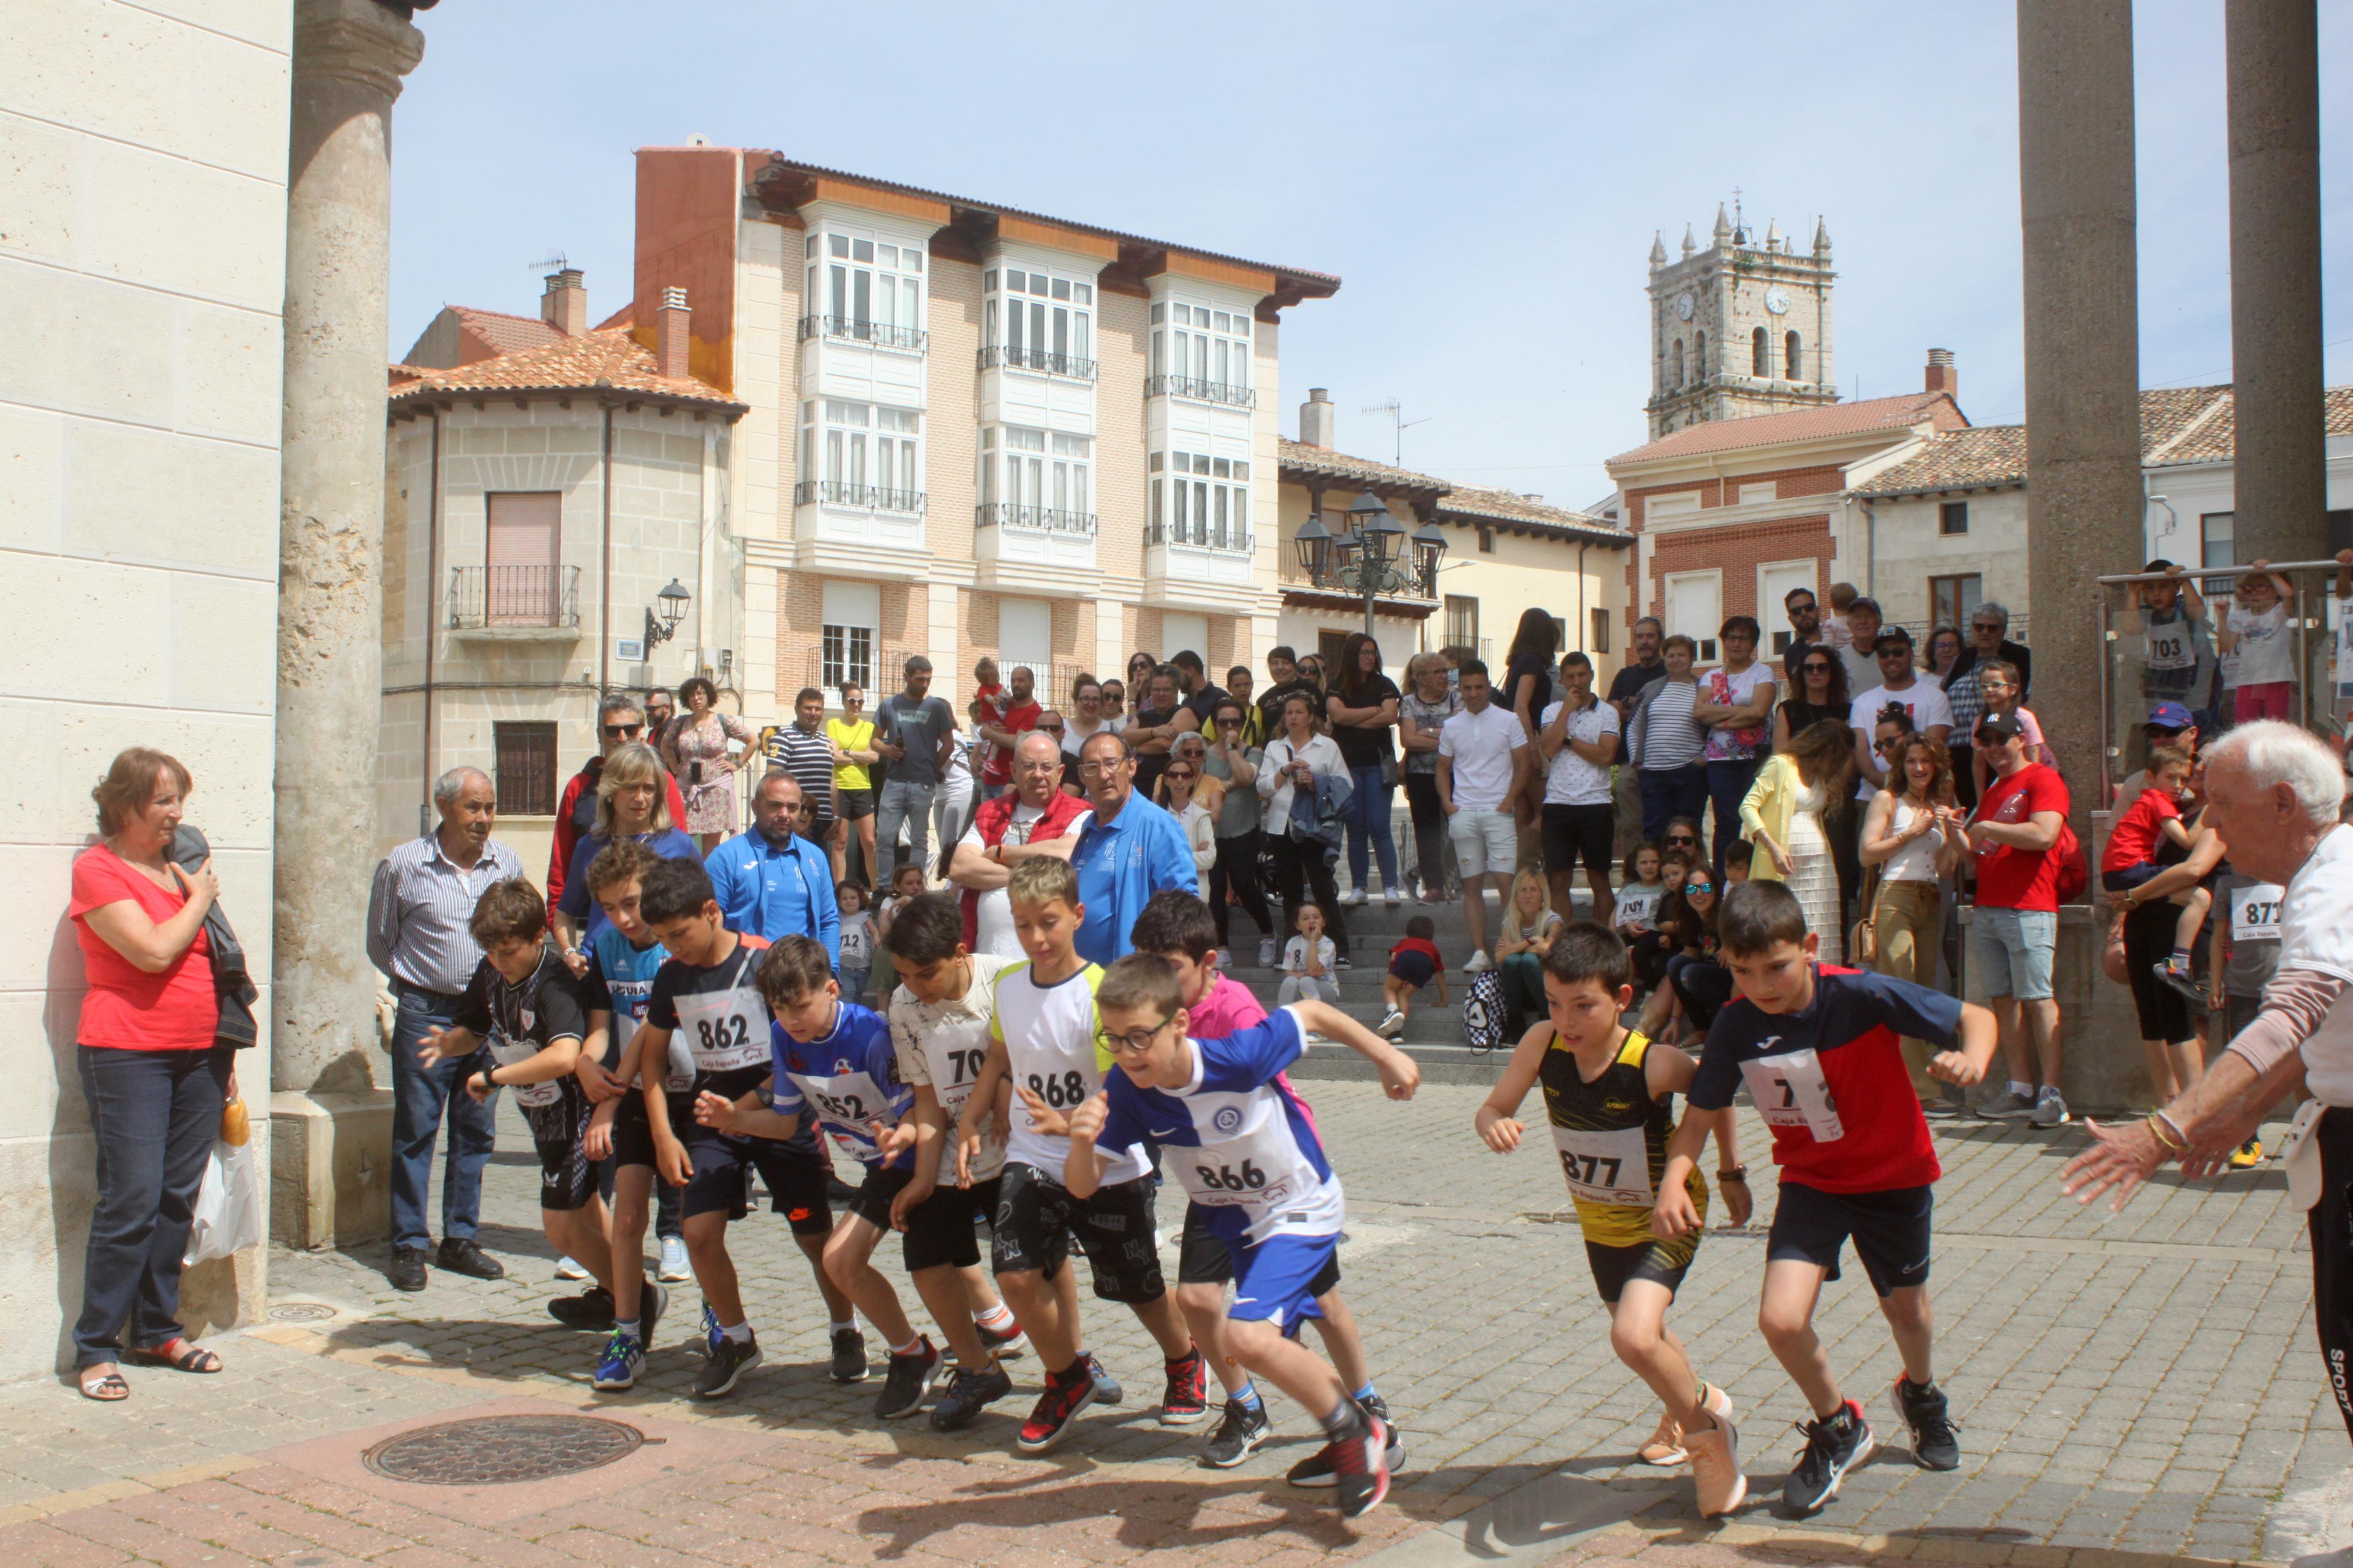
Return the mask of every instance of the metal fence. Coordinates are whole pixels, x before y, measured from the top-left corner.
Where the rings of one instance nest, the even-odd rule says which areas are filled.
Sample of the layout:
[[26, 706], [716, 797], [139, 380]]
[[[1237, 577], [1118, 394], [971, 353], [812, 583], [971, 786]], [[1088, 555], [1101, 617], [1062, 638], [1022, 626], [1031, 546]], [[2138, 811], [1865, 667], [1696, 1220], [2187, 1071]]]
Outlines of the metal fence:
[[577, 598], [580, 568], [575, 565], [533, 564], [453, 567], [448, 599], [449, 626], [454, 629], [478, 629], [489, 627], [576, 627], [579, 624]]

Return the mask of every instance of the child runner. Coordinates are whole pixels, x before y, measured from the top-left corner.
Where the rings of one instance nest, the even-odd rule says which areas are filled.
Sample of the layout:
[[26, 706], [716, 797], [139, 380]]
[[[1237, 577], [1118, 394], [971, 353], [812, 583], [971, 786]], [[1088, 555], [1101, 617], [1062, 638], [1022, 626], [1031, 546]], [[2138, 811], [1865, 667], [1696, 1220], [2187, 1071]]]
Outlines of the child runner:
[[[1234, 1468], [1274, 1434], [1259, 1392], [1225, 1340], [1226, 1288], [1233, 1277], [1229, 1248], [1209, 1226], [1210, 1210], [1188, 1202], [1180, 1244], [1177, 1299], [1189, 1330], [1229, 1394], [1223, 1419], [1207, 1444], [1202, 1463], [1208, 1468]], [[1267, 1016], [1248, 986], [1218, 971], [1214, 921], [1209, 908], [1194, 896], [1172, 889], [1154, 895], [1131, 932], [1134, 950], [1163, 958], [1177, 975], [1181, 997], [1189, 1015], [1188, 1033], [1199, 1038], [1224, 1038], [1262, 1023]], [[1314, 1320], [1331, 1359], [1360, 1405], [1388, 1428], [1388, 1464], [1392, 1476], [1403, 1468], [1404, 1441], [1372, 1381], [1356, 1322], [1337, 1291], [1340, 1275], [1336, 1254], [1310, 1284], [1323, 1315]], [[1329, 1487], [1337, 1482], [1328, 1448], [1294, 1464], [1288, 1478], [1296, 1487]], [[1286, 1077], [1278, 1074], [1275, 1086], [1297, 1098]]]
[[[1566, 1173], [1595, 1283], [1610, 1316], [1612, 1349], [1661, 1396], [1666, 1407], [1655, 1434], [1639, 1453], [1644, 1462], [1664, 1466], [1691, 1458], [1703, 1517], [1731, 1513], [1746, 1496], [1731, 1397], [1695, 1378], [1684, 1346], [1663, 1321], [1699, 1245], [1701, 1230], [1664, 1240], [1651, 1233], [1651, 1205], [1665, 1172], [1675, 1093], [1688, 1091], [1696, 1067], [1691, 1056], [1619, 1025], [1632, 998], [1630, 963], [1623, 942], [1604, 926], [1581, 921], [1556, 936], [1542, 962], [1549, 1019], [1529, 1027], [1494, 1089], [1474, 1115], [1474, 1127], [1488, 1147], [1501, 1154], [1518, 1149], [1524, 1131], [1516, 1113], [1529, 1088], [1541, 1083], [1551, 1137]], [[1751, 1205], [1744, 1170], [1723, 1145], [1719, 1125], [1719, 1178], [1736, 1226], [1746, 1224]], [[1704, 1218], [1708, 1189], [1694, 1169], [1683, 1181], [1694, 1210]]]
[[875, 939], [864, 886], [845, 880], [838, 885], [837, 895], [840, 926], [840, 984], [843, 994], [854, 1002], [864, 1001], [873, 962]]
[[[2178, 747], [2159, 745], [2149, 752], [2143, 791], [2115, 822], [2101, 858], [2101, 879], [2104, 891], [2126, 894], [2157, 876], [2161, 868], [2154, 858], [2160, 838], [2186, 851], [2192, 838], [2183, 822], [2179, 803], [2188, 787], [2194, 760], [2189, 752]], [[2166, 984], [2189, 994], [2202, 1005], [2192, 974], [2195, 942], [2212, 905], [2212, 896], [2205, 888], [2194, 885], [2171, 896], [2170, 901], [2180, 907], [2169, 959], [2156, 966], [2157, 976]]]
[[1393, 1041], [1402, 1033], [1409, 1014], [1411, 995], [1434, 980], [1438, 987], [1438, 1006], [1448, 1005], [1442, 955], [1434, 943], [1435, 927], [1430, 916], [1416, 915], [1408, 919], [1405, 937], [1392, 947], [1382, 985], [1386, 1011], [1375, 1032]]
[[1739, 994], [1718, 1014], [1687, 1097], [1690, 1111], [1672, 1139], [1651, 1223], [1655, 1235], [1671, 1238], [1699, 1229], [1702, 1217], [1684, 1186], [1713, 1121], [1728, 1122], [1735, 1094], [1745, 1082], [1770, 1130], [1782, 1178], [1768, 1240], [1759, 1329], [1812, 1409], [1804, 1447], [1784, 1488], [1785, 1505], [1804, 1515], [1834, 1499], [1842, 1478], [1874, 1451], [1877, 1442], [1858, 1402], [1844, 1396], [1811, 1321], [1822, 1283], [1838, 1278], [1841, 1250], [1851, 1237], [1893, 1332], [1905, 1369], [1890, 1393], [1898, 1418], [1910, 1427], [1915, 1462], [1935, 1470], [1957, 1468], [1960, 1453], [1946, 1395], [1934, 1384], [1929, 1293], [1932, 1184], [1942, 1173], [1921, 1103], [1913, 1089], [1898, 1037], [1910, 1036], [1944, 1047], [1926, 1067], [1931, 1077], [1965, 1087], [1981, 1081], [1998, 1040], [1989, 1011], [1883, 974], [1818, 966], [1800, 906], [1784, 883], [1751, 882], [1727, 895], [1717, 929]]
[[[1013, 1386], [1000, 1366], [972, 1362], [957, 1324], [960, 1314], [975, 1324], [982, 1348], [1001, 1360], [1027, 1348], [1022, 1331], [981, 1269], [975, 1224], [994, 1222], [1004, 1156], [1004, 1119], [985, 1110], [983, 1146], [970, 1163], [970, 1185], [939, 1184], [943, 1159], [988, 1052], [997, 980], [1012, 960], [970, 952], [964, 942], [962, 908], [955, 893], [939, 892], [911, 899], [899, 910], [882, 941], [897, 963], [902, 984], [890, 999], [889, 1021], [901, 1079], [913, 1089], [916, 1152], [911, 1179], [891, 1202], [890, 1224], [905, 1234], [904, 1260], [917, 1289], [958, 1358], [959, 1368], [929, 1418], [936, 1430], [959, 1430]], [[1075, 1275], [1066, 1268], [1057, 1280], [1071, 1287], [1066, 1309], [1076, 1317]]]
[[1339, 993], [1335, 973], [1336, 948], [1335, 942], [1325, 935], [1324, 911], [1316, 904], [1303, 901], [1297, 908], [1298, 932], [1286, 942], [1282, 966], [1285, 977], [1278, 993], [1279, 1006], [1302, 999], [1338, 1002]]
[[[1336, 1251], [1345, 1217], [1345, 1194], [1303, 1104], [1274, 1081], [1303, 1048], [1310, 1029], [1347, 1045], [1375, 1063], [1390, 1099], [1410, 1099], [1419, 1078], [1417, 1064], [1336, 1008], [1313, 1001], [1284, 1009], [1261, 1025], [1222, 1040], [1193, 1041], [1176, 973], [1155, 955], [1133, 952], [1107, 972], [1099, 989], [1103, 1030], [1121, 1070], [1069, 1113], [1065, 1184], [1074, 1196], [1084, 1196], [1149, 1137], [1160, 1145], [1193, 1202], [1210, 1211], [1209, 1228], [1229, 1246], [1238, 1292], [1227, 1313], [1226, 1342], [1240, 1361], [1320, 1417], [1329, 1436], [1341, 1514], [1354, 1519], [1379, 1504], [1389, 1486], [1388, 1424], [1353, 1398], [1342, 1374], [1283, 1333], [1289, 1323], [1319, 1311], [1312, 1286]], [[1020, 1096], [1032, 1115], [1060, 1124], [1063, 1114], [1024, 1085]]]
[[727, 929], [704, 867], [693, 860], [666, 860], [643, 875], [640, 910], [646, 924], [672, 956], [657, 973], [643, 1024], [632, 1037], [639, 1064], [668, 1063], [673, 1037], [682, 1039], [694, 1070], [689, 1089], [671, 1096], [667, 1071], [638, 1072], [656, 1172], [683, 1188], [683, 1227], [694, 1272], [704, 1297], [708, 1358], [694, 1388], [699, 1398], [723, 1398], [763, 1359], [744, 1312], [725, 1234], [728, 1223], [747, 1214], [745, 1175], [755, 1169], [816, 1273], [831, 1315], [832, 1376], [840, 1383], [863, 1382], [869, 1373], [864, 1342], [851, 1318], [853, 1306], [825, 1274], [822, 1255], [832, 1224], [827, 1184], [829, 1169], [808, 1128], [786, 1142], [732, 1135], [693, 1121], [694, 1097], [706, 1090], [731, 1100], [764, 1085], [771, 1077], [770, 1014], [755, 985], [754, 969], [765, 941]]
[[[1016, 1440], [1024, 1452], [1043, 1453], [1060, 1442], [1087, 1404], [1118, 1402], [1118, 1387], [1085, 1351], [1072, 1283], [1061, 1282], [1073, 1232], [1088, 1257], [1098, 1298], [1128, 1304], [1159, 1344], [1166, 1361], [1166, 1387], [1159, 1420], [1165, 1425], [1191, 1425], [1206, 1416], [1206, 1364], [1166, 1287], [1157, 1256], [1148, 1161], [1136, 1150], [1105, 1162], [1102, 1181], [1081, 1198], [1061, 1184], [1069, 1141], [1041, 1121], [1035, 1108], [1014, 1110], [993, 1232], [992, 1262], [998, 1282], [1040, 1354], [1048, 1384]], [[1104, 1077], [1094, 995], [1103, 972], [1079, 956], [1073, 943], [1085, 915], [1073, 867], [1062, 858], [1033, 856], [1016, 865], [1008, 886], [1017, 934], [1030, 959], [1009, 966], [998, 975], [989, 1054], [958, 1121], [958, 1180], [968, 1184], [1000, 1079], [1033, 1091], [1039, 1106], [1067, 1111], [1098, 1091]]]
[[[2224, 1031], [2216, 1047], [2237, 1037], [2260, 1011], [2263, 992], [2277, 971], [2281, 948], [2280, 911], [2284, 891], [2280, 885], [2260, 883], [2225, 863], [2216, 891], [2223, 917], [2215, 921], [2210, 977], [2218, 993], [2214, 1010], [2224, 1021]], [[2253, 1135], [2228, 1157], [2231, 1169], [2251, 1169], [2262, 1163], [2263, 1145]]]

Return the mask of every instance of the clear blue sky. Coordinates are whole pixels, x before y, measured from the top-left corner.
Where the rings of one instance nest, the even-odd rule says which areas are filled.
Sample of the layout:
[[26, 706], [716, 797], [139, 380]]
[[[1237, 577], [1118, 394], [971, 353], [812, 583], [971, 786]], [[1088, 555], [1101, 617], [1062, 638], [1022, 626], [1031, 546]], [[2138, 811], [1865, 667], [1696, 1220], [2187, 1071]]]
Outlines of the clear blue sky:
[[[2022, 416], [2014, 26], [2009, 5], [1513, 4], [1287, 5], [1199, 0], [1176, 11], [1037, 0], [1018, 7], [910, 3], [866, 11], [736, 0], [548, 5], [453, 3], [417, 16], [429, 44], [396, 110], [391, 348], [404, 350], [444, 301], [535, 312], [539, 259], [559, 249], [586, 271], [596, 319], [624, 302], [631, 256], [633, 149], [690, 135], [1341, 277], [1340, 294], [1286, 311], [1282, 354], [1284, 432], [1310, 384], [1332, 387], [1345, 449], [1390, 457], [1388, 420], [1357, 410], [1394, 396], [1406, 405], [1408, 465], [1581, 506], [1608, 489], [1600, 460], [1644, 437], [1647, 248], [1656, 229], [1673, 253], [1686, 222], [1704, 239], [1718, 203], [1740, 186], [1750, 220], [1804, 237], [1826, 215], [1839, 267], [1834, 374], [1845, 397], [1915, 389], [1927, 346], [1957, 351], [1964, 406], [1979, 424]], [[2221, 9], [2213, 0], [2144, 0], [2136, 6], [2143, 384], [2229, 380], [2227, 191]], [[2353, 6], [2322, 5], [2324, 245], [2329, 281], [2342, 282], [2353, 234], [2353, 142], [2342, 85], [2353, 62]], [[2335, 288], [2325, 329], [2331, 384], [2353, 380], [2353, 321]]]

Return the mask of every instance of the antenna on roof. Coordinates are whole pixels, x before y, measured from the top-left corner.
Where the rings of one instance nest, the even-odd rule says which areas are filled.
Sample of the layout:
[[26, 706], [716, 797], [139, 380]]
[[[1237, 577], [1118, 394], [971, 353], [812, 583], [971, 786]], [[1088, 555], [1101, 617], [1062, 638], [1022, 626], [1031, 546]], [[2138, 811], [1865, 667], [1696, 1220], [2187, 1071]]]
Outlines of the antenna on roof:
[[565, 270], [569, 268], [568, 258], [558, 248], [548, 258], [527, 265], [527, 269], [538, 273]]
[[1394, 448], [1393, 466], [1402, 467], [1402, 429], [1417, 425], [1429, 422], [1435, 416], [1408, 421], [1403, 418], [1403, 406], [1400, 401], [1393, 397], [1378, 404], [1364, 407], [1361, 411], [1367, 414], [1380, 414], [1388, 416], [1393, 421]]

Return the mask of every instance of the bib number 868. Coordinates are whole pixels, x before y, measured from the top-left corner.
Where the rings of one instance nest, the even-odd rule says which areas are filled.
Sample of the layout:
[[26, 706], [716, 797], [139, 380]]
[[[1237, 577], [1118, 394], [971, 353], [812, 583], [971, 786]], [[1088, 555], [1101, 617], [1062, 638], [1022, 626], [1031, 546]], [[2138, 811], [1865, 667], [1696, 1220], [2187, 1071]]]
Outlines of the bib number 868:
[[1263, 1188], [1267, 1181], [1267, 1174], [1251, 1161], [1245, 1158], [1239, 1172], [1229, 1164], [1214, 1168], [1198, 1163], [1195, 1168], [1202, 1184], [1208, 1188], [1230, 1191], [1247, 1191]]
[[1087, 1099], [1084, 1079], [1078, 1070], [1073, 1069], [1060, 1075], [1029, 1075], [1028, 1088], [1050, 1107], [1057, 1109], [1074, 1108]]

